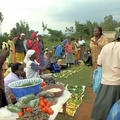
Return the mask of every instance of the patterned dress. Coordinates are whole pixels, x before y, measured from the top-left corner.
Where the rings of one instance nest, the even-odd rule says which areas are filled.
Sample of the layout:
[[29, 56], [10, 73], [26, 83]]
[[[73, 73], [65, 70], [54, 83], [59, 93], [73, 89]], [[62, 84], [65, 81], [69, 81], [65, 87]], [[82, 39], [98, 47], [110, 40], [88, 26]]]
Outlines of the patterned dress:
[[[90, 46], [92, 55], [92, 74], [93, 76], [93, 72], [97, 67], [97, 62], [98, 56], [100, 53], [102, 49], [102, 47], [109, 43], [109, 41], [106, 37], [102, 35], [97, 41], [96, 41], [95, 37], [91, 38]], [[97, 42], [98, 45], [94, 44], [94, 42], [91, 42], [93, 41]]]

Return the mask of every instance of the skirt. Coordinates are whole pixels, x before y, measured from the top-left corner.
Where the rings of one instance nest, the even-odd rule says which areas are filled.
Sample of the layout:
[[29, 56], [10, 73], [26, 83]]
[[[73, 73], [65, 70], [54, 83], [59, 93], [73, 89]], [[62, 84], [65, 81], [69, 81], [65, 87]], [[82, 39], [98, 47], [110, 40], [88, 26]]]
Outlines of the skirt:
[[24, 57], [25, 57], [24, 53], [20, 53], [16, 52], [16, 63], [20, 63], [20, 62], [24, 63]]
[[117, 86], [116, 84], [116, 86], [106, 85], [101, 84], [100, 88], [95, 101], [92, 114], [92, 118], [95, 120], [107, 120], [107, 117], [110, 111], [110, 110], [114, 103], [120, 99], [120, 85]]
[[74, 58], [72, 53], [67, 53], [66, 58], [66, 63], [70, 64], [74, 63]]

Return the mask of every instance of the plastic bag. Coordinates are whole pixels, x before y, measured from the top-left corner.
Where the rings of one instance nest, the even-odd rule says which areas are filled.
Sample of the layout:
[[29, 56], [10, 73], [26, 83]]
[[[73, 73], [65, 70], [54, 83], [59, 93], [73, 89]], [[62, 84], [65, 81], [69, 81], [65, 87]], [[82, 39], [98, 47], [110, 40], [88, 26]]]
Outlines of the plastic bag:
[[108, 115], [108, 116], [107, 120], [120, 120], [120, 100], [118, 100], [113, 106], [110, 111]]
[[33, 108], [38, 106], [39, 104], [40, 99], [39, 98], [37, 99], [32, 100], [28, 103], [29, 107], [32, 107]]
[[95, 71], [94, 69], [93, 78], [93, 89], [94, 93], [98, 94], [96, 93], [98, 93], [101, 82], [102, 78], [102, 67], [98, 67]]
[[16, 106], [12, 104], [11, 104], [7, 106], [7, 108], [9, 111], [17, 113], [21, 111], [21, 109]]
[[30, 94], [30, 95], [25, 96], [19, 99], [19, 102], [23, 104], [26, 104], [30, 101], [35, 99], [36, 98], [34, 94]]

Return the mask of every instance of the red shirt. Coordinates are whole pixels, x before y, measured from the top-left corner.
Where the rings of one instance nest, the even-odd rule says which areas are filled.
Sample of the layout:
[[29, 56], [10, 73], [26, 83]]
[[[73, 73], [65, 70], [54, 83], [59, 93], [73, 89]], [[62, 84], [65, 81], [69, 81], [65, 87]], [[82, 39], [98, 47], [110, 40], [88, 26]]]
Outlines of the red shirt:
[[72, 53], [73, 52], [73, 48], [72, 44], [66, 44], [66, 49], [68, 53]]

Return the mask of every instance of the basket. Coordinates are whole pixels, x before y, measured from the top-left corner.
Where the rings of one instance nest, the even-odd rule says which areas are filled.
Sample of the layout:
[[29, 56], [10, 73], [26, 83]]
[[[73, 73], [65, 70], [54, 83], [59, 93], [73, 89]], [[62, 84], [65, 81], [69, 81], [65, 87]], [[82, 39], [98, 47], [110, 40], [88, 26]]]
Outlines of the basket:
[[42, 91], [46, 91], [53, 88], [60, 88], [62, 90], [59, 92], [54, 92], [54, 96], [56, 97], [60, 97], [63, 93], [65, 89], [63, 85], [51, 84], [53, 85], [48, 85], [42, 89], [44, 90]]
[[[35, 94], [35, 95], [39, 93], [41, 90], [41, 84], [43, 81], [43, 79], [39, 78], [33, 78], [31, 79], [25, 79], [13, 82], [8, 85], [8, 87], [10, 87], [12, 91], [12, 92], [17, 100], [18, 102], [18, 99], [24, 96], [31, 94]], [[37, 84], [26, 86], [23, 87], [22, 85], [29, 83], [33, 83], [34, 82]]]

